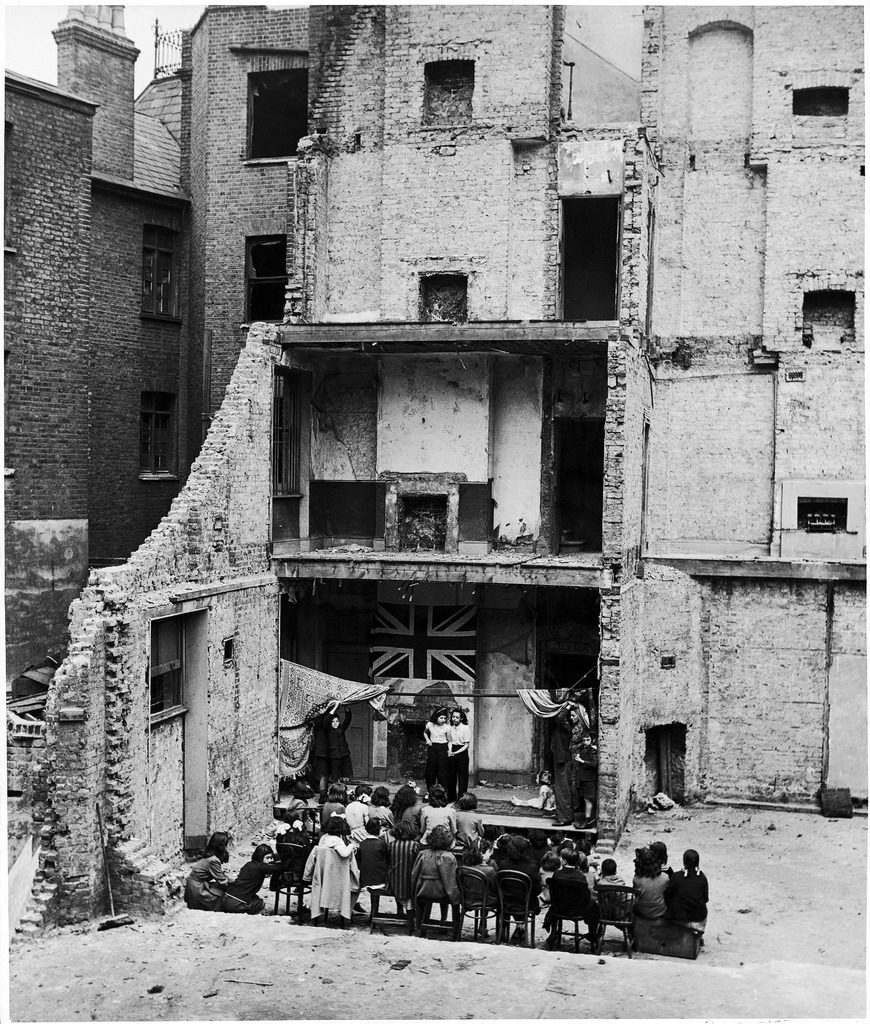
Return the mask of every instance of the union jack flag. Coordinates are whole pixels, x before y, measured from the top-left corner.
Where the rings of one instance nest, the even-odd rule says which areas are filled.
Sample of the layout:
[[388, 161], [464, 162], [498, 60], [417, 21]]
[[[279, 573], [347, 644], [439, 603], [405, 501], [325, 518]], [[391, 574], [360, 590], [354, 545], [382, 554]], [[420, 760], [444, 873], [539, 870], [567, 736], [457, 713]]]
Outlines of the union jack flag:
[[430, 606], [410, 604], [404, 605], [378, 605], [372, 636], [371, 654], [372, 676], [387, 677], [473, 682], [476, 678], [476, 606]]

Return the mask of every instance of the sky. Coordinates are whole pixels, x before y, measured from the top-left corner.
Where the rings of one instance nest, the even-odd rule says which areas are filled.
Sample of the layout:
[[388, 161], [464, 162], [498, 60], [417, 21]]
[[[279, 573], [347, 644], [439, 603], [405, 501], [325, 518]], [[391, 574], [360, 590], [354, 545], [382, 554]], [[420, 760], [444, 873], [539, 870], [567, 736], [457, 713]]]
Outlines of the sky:
[[[18, 0], [4, 0], [5, 68], [50, 84], [56, 84], [56, 47], [51, 32], [66, 15], [68, 5], [44, 5]], [[566, 30], [634, 77], [639, 77], [642, 24], [642, 7], [617, 5], [597, 6], [570, 5], [566, 12]], [[136, 65], [135, 88], [137, 96], [152, 78], [154, 60], [154, 21], [158, 20], [162, 30], [192, 27], [204, 9], [203, 5], [165, 3], [158, 5], [127, 3], [125, 7], [125, 26], [127, 35], [141, 51]], [[268, 4], [267, 6], [298, 6], [289, 4]]]

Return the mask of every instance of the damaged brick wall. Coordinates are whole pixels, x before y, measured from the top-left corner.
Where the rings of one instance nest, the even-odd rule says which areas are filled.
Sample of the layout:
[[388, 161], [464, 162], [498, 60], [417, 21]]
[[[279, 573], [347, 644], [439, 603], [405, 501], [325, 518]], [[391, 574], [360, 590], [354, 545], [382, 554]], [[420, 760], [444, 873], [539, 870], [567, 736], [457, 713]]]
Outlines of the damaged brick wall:
[[195, 323], [201, 324], [211, 355], [211, 409], [205, 412], [217, 411], [239, 355], [241, 338], [239, 331], [246, 319], [245, 268], [245, 241], [248, 236], [287, 235], [288, 266], [292, 266], [294, 245], [294, 156], [248, 162], [248, 73], [307, 67], [308, 12], [304, 9], [268, 9], [262, 6], [209, 7], [193, 31], [191, 42], [191, 149], [189, 157], [192, 216], [192, 312]]
[[[198, 687], [207, 687], [208, 771], [207, 828], [225, 827], [241, 838], [269, 817], [276, 769], [277, 657], [277, 587], [268, 564], [270, 470], [268, 458], [271, 417], [271, 373], [281, 354], [270, 333], [253, 331], [234, 374], [224, 402], [185, 487], [160, 525], [124, 566], [94, 571], [81, 598], [72, 605], [71, 652], [54, 678], [46, 711], [51, 818], [43, 833], [43, 852], [59, 883], [56, 920], [81, 920], [104, 908], [104, 885], [95, 810], [97, 800], [103, 808], [117, 909], [158, 914], [177, 890], [182, 838], [152, 829], [152, 823], [170, 810], [160, 801], [177, 799], [169, 780], [153, 786], [149, 765], [149, 625], [153, 616], [205, 609], [208, 621]], [[222, 639], [236, 631], [236, 664], [224, 665]]]

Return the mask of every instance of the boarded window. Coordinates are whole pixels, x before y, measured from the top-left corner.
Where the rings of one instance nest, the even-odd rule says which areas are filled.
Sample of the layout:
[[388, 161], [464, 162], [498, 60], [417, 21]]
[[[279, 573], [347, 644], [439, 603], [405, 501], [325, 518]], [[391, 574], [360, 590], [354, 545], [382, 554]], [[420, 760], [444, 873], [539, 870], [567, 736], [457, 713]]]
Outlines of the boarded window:
[[854, 292], [829, 290], [808, 292], [803, 296], [803, 342], [806, 347], [811, 347], [815, 343], [827, 343], [838, 345], [845, 341], [854, 341], [855, 297]]
[[290, 69], [249, 74], [249, 109], [248, 158], [263, 158], [292, 156], [296, 154], [300, 138], [307, 134], [308, 74], [307, 69]]
[[286, 235], [247, 238], [246, 258], [247, 278], [247, 318], [251, 321], [283, 321], [287, 278], [286, 259], [287, 248]]
[[143, 392], [141, 396], [140, 417], [140, 472], [162, 474], [170, 474], [174, 472], [174, 418], [175, 396], [169, 393], [159, 392]]
[[617, 319], [618, 253], [620, 197], [563, 199], [563, 316], [565, 320], [611, 321]]
[[173, 317], [177, 316], [176, 245], [177, 232], [163, 228], [146, 225], [143, 229], [142, 298], [142, 312], [147, 315]]
[[467, 279], [465, 275], [452, 274], [424, 275], [420, 284], [421, 320], [425, 322], [435, 322], [458, 323], [466, 322], [468, 318], [467, 299]]
[[848, 498], [797, 497], [797, 511], [798, 529], [811, 533], [832, 533], [845, 531], [847, 524]]
[[844, 116], [848, 114], [849, 94], [848, 88], [840, 87], [814, 87], [816, 88], [796, 89], [792, 92], [793, 108], [793, 114], [804, 116]]
[[429, 125], [446, 125], [465, 124], [471, 121], [472, 113], [472, 100], [474, 88], [474, 60], [445, 60], [425, 63], [425, 83], [423, 123]]
[[155, 715], [183, 705], [184, 691], [183, 683], [184, 663], [184, 629], [182, 616], [152, 622], [151, 632], [150, 676], [150, 714]]

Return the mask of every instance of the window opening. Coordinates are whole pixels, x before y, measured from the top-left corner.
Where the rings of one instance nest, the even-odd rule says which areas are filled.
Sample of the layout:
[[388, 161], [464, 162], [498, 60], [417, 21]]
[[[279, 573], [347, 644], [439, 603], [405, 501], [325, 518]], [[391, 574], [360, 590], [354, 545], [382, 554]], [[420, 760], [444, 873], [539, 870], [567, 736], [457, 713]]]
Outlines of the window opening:
[[420, 282], [421, 320], [428, 322], [462, 323], [468, 320], [467, 293], [467, 276], [456, 274], [423, 275]]
[[301, 432], [301, 399], [300, 374], [279, 369], [275, 372], [273, 404], [273, 493], [277, 496], [298, 496], [300, 492]]
[[252, 237], [246, 240], [247, 296], [247, 316], [249, 321], [283, 321], [286, 286], [288, 277], [286, 266], [287, 243], [286, 235]]
[[290, 69], [249, 74], [249, 131], [248, 154], [250, 159], [291, 156], [297, 153], [299, 139], [307, 134], [308, 79], [307, 69]]
[[685, 802], [686, 725], [679, 723], [672, 724], [652, 727], [645, 730], [646, 745], [645, 752], [645, 764], [649, 796], [662, 792], [678, 803]]
[[177, 314], [176, 296], [177, 292], [175, 264], [176, 242], [177, 233], [167, 229], [146, 225], [143, 230], [142, 299], [142, 312], [149, 315], [173, 317]]
[[143, 392], [141, 396], [140, 419], [140, 472], [169, 474], [173, 472], [173, 419], [175, 395], [163, 392]]
[[472, 116], [472, 101], [474, 86], [474, 60], [443, 60], [426, 63], [424, 71], [425, 79], [423, 123], [429, 125], [451, 125], [468, 123]]
[[184, 626], [181, 616], [167, 619], [153, 621], [151, 628], [150, 685], [150, 714], [155, 715], [183, 705], [184, 635]]
[[814, 291], [805, 293], [803, 299], [803, 324], [802, 333], [804, 345], [809, 348], [815, 342], [825, 342], [837, 344], [854, 340], [855, 292], [841, 291]]
[[601, 550], [602, 540], [604, 449], [604, 422], [603, 418], [569, 419], [556, 418], [554, 422], [556, 479], [555, 484], [556, 503], [555, 532], [558, 553], [587, 551], [596, 552]]
[[647, 338], [651, 337], [652, 327], [654, 289], [655, 232], [656, 224], [656, 213], [655, 208], [651, 203], [648, 208], [647, 227], [647, 282], [646, 297], [645, 330]]
[[223, 657], [224, 665], [231, 665], [234, 661], [234, 637], [228, 637], [223, 640]]
[[798, 529], [811, 533], [829, 533], [844, 532], [847, 527], [848, 498], [797, 497], [797, 515]]
[[563, 319], [570, 320], [610, 321], [617, 319], [618, 253], [620, 197], [563, 199]]
[[444, 551], [446, 542], [448, 503], [446, 495], [399, 495], [399, 548], [405, 551]]
[[810, 116], [843, 116], [848, 113], [849, 89], [844, 87], [816, 87], [792, 90], [793, 115]]

